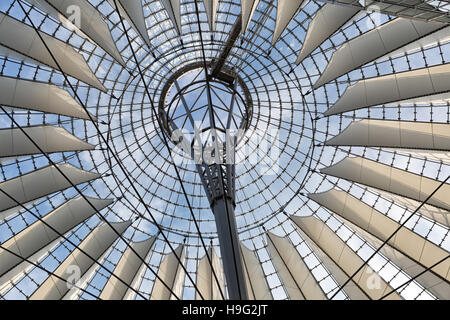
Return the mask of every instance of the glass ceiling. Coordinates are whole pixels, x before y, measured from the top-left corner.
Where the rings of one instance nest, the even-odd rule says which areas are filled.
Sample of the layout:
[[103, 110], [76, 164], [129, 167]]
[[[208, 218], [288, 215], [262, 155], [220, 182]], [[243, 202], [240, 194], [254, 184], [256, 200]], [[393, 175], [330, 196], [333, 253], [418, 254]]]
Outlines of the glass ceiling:
[[[401, 224], [416, 208], [378, 188], [320, 172], [350, 156], [361, 157], [443, 182], [450, 174], [449, 151], [435, 152], [374, 146], [325, 145], [326, 141], [340, 134], [356, 120], [370, 119], [450, 124], [449, 94], [379, 104], [329, 116], [324, 115], [344, 94], [347, 88], [360, 80], [441, 65], [450, 64], [450, 30], [446, 28], [446, 36], [425, 46], [390, 53], [367, 63], [318, 88], [312, 88], [326, 68], [337, 49], [350, 40], [394, 20], [396, 16], [361, 10], [299, 64], [295, 63], [306, 36], [309, 24], [325, 1], [305, 1], [276, 43], [272, 45], [277, 13], [277, 0], [261, 0], [255, 10], [246, 32], [240, 34], [226, 62], [226, 66], [238, 74], [248, 88], [253, 108], [247, 129], [237, 147], [235, 216], [240, 240], [248, 248], [256, 252], [273, 299], [289, 299], [289, 293], [268, 249], [267, 232], [289, 239], [296, 249], [327, 298], [350, 299], [345, 289], [339, 291], [339, 281], [291, 220], [289, 216], [315, 216], [324, 222], [364, 261], [377, 249], [353, 226], [308, 196], [334, 189], [348, 193]], [[114, 7], [114, 0], [88, 0], [104, 17], [125, 67], [94, 42], [29, 2], [19, 1], [27, 11], [26, 16], [17, 0], [0, 1], [0, 12], [32, 26], [27, 15], [42, 32], [69, 44], [84, 57], [92, 71], [108, 92], [103, 92], [73, 77], [69, 77], [72, 88], [61, 73], [55, 69], [26, 59], [20, 60], [0, 54], [0, 75], [4, 76], [54, 84], [75, 96], [73, 89], [97, 122], [61, 115], [5, 106], [0, 112], [0, 129], [46, 125], [64, 128], [72, 135], [96, 147], [91, 150], [50, 153], [50, 159], [57, 164], [68, 163], [82, 170], [99, 173], [102, 178], [77, 185], [86, 197], [114, 200], [102, 213], [109, 222], [133, 221], [120, 238], [116, 240], [83, 282], [83, 291], [76, 292], [75, 298], [93, 299], [99, 296], [127, 247], [125, 241], [141, 241], [156, 235], [156, 240], [146, 259], [148, 264], [134, 283], [135, 292], [129, 291], [129, 299], [150, 298], [158, 269], [164, 257], [179, 245], [185, 245], [185, 266], [188, 276], [184, 276], [180, 299], [196, 299], [195, 283], [199, 260], [206, 254], [201, 239], [220, 253], [214, 217], [194, 162], [182, 157], [176, 164], [182, 183], [178, 178], [156, 114], [163, 88], [174, 74], [184, 66], [203, 62], [202, 45], [208, 62], [217, 60], [241, 11], [241, 0], [220, 0], [215, 19], [215, 30], [211, 31], [203, 1], [198, 1], [199, 16], [193, 0], [181, 0], [181, 36], [160, 0], [141, 0], [150, 46], [127, 20], [122, 21]], [[70, 187], [30, 202], [0, 222], [0, 243], [4, 243], [67, 201], [79, 196], [78, 190]], [[72, 243], [59, 238], [38, 262], [43, 268], [54, 271], [103, 219], [94, 214], [65, 234]], [[47, 279], [48, 273], [39, 268], [31, 266], [0, 290], [1, 299], [27, 299]], [[404, 226], [449, 253], [450, 247], [449, 227], [417, 213]], [[52, 164], [43, 154], [0, 159], [0, 183]], [[409, 274], [379, 251], [367, 264], [394, 288], [411, 278]], [[412, 281], [396, 292], [404, 299], [437, 299], [435, 295], [418, 281]], [[447, 14], [450, 6], [444, 0], [427, 2]], [[170, 150], [176, 151], [173, 142], [168, 139]], [[267, 147], [261, 155], [260, 143]]]

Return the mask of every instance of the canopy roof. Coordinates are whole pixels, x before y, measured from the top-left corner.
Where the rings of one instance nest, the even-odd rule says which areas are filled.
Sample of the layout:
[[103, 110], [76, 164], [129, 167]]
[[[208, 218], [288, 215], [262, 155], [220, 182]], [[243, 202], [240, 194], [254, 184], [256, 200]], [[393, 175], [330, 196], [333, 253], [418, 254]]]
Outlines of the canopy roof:
[[[246, 130], [236, 150], [235, 213], [249, 298], [261, 299], [450, 299], [449, 173], [450, 164], [450, 5], [444, 1], [396, 1], [242, 0], [77, 0], [60, 2], [51, 0], [4, 0], [0, 2], [0, 298], [11, 299], [223, 299], [227, 295], [214, 216], [194, 162], [184, 158], [173, 164], [175, 145], [161, 125], [157, 107], [166, 96], [165, 87], [180, 91], [171, 82], [178, 71], [191, 65], [214, 65], [228, 48], [223, 67], [245, 84], [244, 101], [252, 100]], [[79, 269], [80, 281], [71, 284], [65, 269], [75, 264]], [[241, 23], [232, 47], [227, 47], [236, 21]], [[377, 289], [368, 285], [374, 275], [380, 278]], [[179, 78], [180, 86], [188, 88], [189, 80]], [[218, 93], [216, 103], [228, 107]]]

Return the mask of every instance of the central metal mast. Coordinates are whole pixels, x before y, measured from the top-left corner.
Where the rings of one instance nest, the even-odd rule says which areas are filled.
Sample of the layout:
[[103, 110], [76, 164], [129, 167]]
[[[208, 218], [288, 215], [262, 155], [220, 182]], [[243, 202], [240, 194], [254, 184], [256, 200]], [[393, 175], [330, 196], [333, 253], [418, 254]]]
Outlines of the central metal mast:
[[[203, 160], [201, 165], [197, 165], [197, 169], [203, 183], [210, 205], [215, 217], [225, 276], [227, 283], [229, 298], [233, 300], [248, 300], [246, 281], [237, 230], [236, 221], [234, 213], [235, 207], [235, 148], [237, 137], [231, 136], [229, 131], [230, 119], [232, 117], [235, 89], [230, 104], [224, 144], [220, 145], [218, 140], [212, 98], [210, 80], [214, 77], [221, 79], [220, 75], [226, 75], [222, 70], [229, 55], [239, 35], [242, 25], [242, 17], [238, 16], [223, 50], [210, 75], [208, 69], [202, 35], [197, 1], [195, 1], [202, 49], [210, 121], [212, 140], [215, 147], [213, 153], [214, 159], [213, 164], [207, 164]], [[226, 76], [224, 80], [234, 87], [235, 78]]]
[[[244, 272], [244, 268], [241, 254], [237, 231], [236, 221], [234, 213], [235, 207], [235, 163], [225, 164], [215, 163], [211, 165], [203, 164], [197, 165], [197, 169], [200, 176], [212, 210], [214, 214], [219, 241], [222, 256], [222, 260], [228, 289], [229, 298], [233, 300], [247, 300], [248, 296]], [[228, 144], [228, 150], [233, 147]], [[229, 156], [234, 158], [234, 154]]]
[[[214, 61], [207, 61], [202, 42], [203, 61], [185, 66], [171, 76], [162, 91], [159, 108], [159, 113], [164, 127], [174, 143], [178, 146], [193, 159], [216, 222], [216, 226], [229, 298], [233, 300], [248, 300], [245, 271], [237, 229], [235, 214], [236, 201], [235, 192], [236, 163], [235, 154], [235, 148], [244, 130], [248, 129], [249, 121], [253, 108], [251, 97], [247, 87], [243, 81], [235, 72], [224, 64], [239, 37], [243, 19], [239, 16], [234, 25], [218, 59]], [[204, 79], [192, 82], [182, 88], [178, 80], [185, 74], [200, 69], [204, 69]], [[196, 106], [198, 98], [193, 100], [187, 97], [202, 82], [207, 101], [206, 105]], [[193, 112], [205, 108], [208, 113], [200, 120], [201, 124], [207, 117], [208, 121], [206, 128], [199, 127]], [[186, 117], [186, 121], [180, 124], [182, 128], [178, 128], [176, 118], [171, 118], [178, 106], [182, 108]], [[190, 123], [190, 128], [194, 129], [194, 140], [189, 139], [180, 129], [184, 129], [186, 122]], [[172, 98], [170, 103], [166, 106], [166, 97], [171, 88], [176, 88], [175, 97], [179, 99], [179, 104], [175, 103], [176, 99]], [[220, 97], [213, 101], [213, 90], [216, 97], [223, 94], [228, 94], [232, 97], [226, 107]], [[240, 127], [233, 116], [234, 109], [238, 109], [242, 115]], [[226, 93], [222, 92], [217, 94], [217, 85], [226, 87]], [[206, 141], [202, 141], [201, 134], [209, 131]], [[216, 107], [219, 99], [223, 107]], [[244, 104], [244, 112], [239, 108]], [[218, 116], [219, 109], [222, 119]]]
[[[235, 201], [235, 148], [238, 137], [230, 135], [229, 129], [231, 116], [232, 118], [235, 90], [233, 96], [229, 110], [227, 125], [227, 132], [222, 151], [215, 136], [212, 137], [215, 144], [215, 162], [211, 165], [207, 165], [203, 162], [202, 166], [197, 167], [198, 171], [204, 182], [204, 187], [209, 199], [210, 205], [215, 217], [216, 225], [221, 251], [224, 271], [227, 283], [229, 298], [233, 300], [248, 300], [248, 295], [246, 285], [246, 279], [244, 273], [244, 269], [234, 212], [236, 204]], [[230, 35], [220, 56], [211, 73], [211, 77], [215, 77], [229, 82], [233, 85], [234, 78], [222, 71], [226, 60], [239, 36], [242, 25], [242, 17], [239, 16], [232, 29]], [[211, 95], [210, 79], [207, 69], [205, 60], [205, 68], [207, 87], [208, 104], [210, 109], [210, 125], [214, 128], [212, 132], [216, 132], [213, 105]], [[223, 157], [219, 160], [219, 152], [223, 151]]]
[[[175, 122], [168, 118], [166, 113], [162, 113], [165, 124], [173, 131], [180, 132], [173, 141], [182, 148], [186, 153], [190, 153], [190, 157], [196, 161], [196, 168], [198, 173], [215, 219], [225, 276], [228, 290], [229, 298], [233, 300], [247, 300], [248, 296], [243, 263], [234, 212], [236, 206], [235, 195], [235, 179], [236, 175], [235, 150], [241, 131], [230, 131], [236, 98], [236, 86], [239, 80], [235, 80], [228, 112], [228, 117], [225, 128], [216, 128], [214, 117], [215, 112], [212, 100], [209, 80], [206, 81], [206, 92], [207, 92], [211, 139], [213, 147], [200, 137], [200, 129], [197, 125], [192, 114], [193, 106], [189, 106], [176, 78], [173, 83], [179, 94], [181, 105], [184, 109], [188, 120], [194, 130], [194, 140], [189, 143], [189, 139], [180, 131]], [[226, 129], [225, 141], [219, 141], [218, 132], [222, 132]], [[228, 78], [232, 76], [228, 71], [227, 73]]]

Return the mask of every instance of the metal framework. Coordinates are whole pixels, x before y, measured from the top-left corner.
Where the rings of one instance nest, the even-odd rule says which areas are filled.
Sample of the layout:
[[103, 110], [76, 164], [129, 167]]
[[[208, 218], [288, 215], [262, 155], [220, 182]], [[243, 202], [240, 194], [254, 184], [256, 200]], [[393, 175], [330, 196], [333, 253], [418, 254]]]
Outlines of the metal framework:
[[392, 1], [394, 0], [382, 0], [378, 1], [370, 0], [366, 0], [361, 3], [361, 1], [351, 0], [320, 0], [321, 2], [334, 3], [346, 6], [352, 6], [356, 8], [360, 8], [362, 4], [365, 10], [383, 12], [381, 13], [412, 19], [423, 20], [429, 22], [439, 22], [447, 24], [450, 22], [450, 15], [446, 9], [448, 5], [447, 1], [432, 1], [410, 0]]
[[[412, 1], [218, 0], [69, 0], [6, 0], [0, 2], [0, 299], [449, 299], [450, 235], [448, 198], [450, 166], [450, 4], [446, 1]], [[192, 161], [198, 151], [212, 146], [210, 156], [224, 162]], [[74, 283], [67, 266], [76, 266], [81, 273]], [[173, 135], [179, 128], [194, 134]], [[225, 136], [229, 129], [242, 129], [237, 134]], [[379, 288], [366, 285], [375, 278]]]

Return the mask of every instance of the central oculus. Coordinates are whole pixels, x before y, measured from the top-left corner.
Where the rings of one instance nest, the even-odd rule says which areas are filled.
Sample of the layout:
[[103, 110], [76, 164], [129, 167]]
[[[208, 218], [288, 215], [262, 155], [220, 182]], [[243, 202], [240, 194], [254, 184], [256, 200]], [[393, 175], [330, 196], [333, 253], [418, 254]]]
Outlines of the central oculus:
[[240, 141], [249, 127], [253, 110], [252, 101], [247, 87], [242, 79], [230, 69], [223, 67], [221, 73], [214, 77], [210, 76], [206, 79], [203, 63], [195, 63], [183, 67], [170, 77], [163, 88], [160, 100], [158, 112], [165, 132], [174, 144], [181, 149], [191, 158], [198, 160], [198, 155], [204, 155], [205, 150], [215, 150], [215, 146], [220, 146], [219, 151], [222, 160], [225, 155], [225, 145], [236, 146]]

